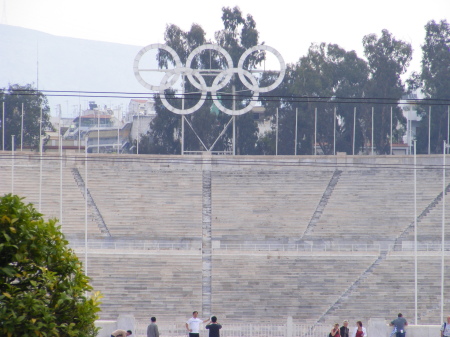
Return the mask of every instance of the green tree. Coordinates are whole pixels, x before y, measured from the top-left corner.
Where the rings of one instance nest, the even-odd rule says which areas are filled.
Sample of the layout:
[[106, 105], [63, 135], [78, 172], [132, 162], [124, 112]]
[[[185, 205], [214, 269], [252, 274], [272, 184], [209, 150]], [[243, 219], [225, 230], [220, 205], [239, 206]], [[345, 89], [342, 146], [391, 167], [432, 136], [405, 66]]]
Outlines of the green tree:
[[[139, 146], [139, 154], [179, 154], [181, 149], [180, 144], [180, 117], [166, 109], [162, 103], [158, 94], [155, 99], [155, 106], [156, 116], [150, 123], [150, 129], [145, 135], [141, 135]], [[166, 94], [169, 103], [176, 104], [177, 100], [174, 96], [175, 93], [172, 91]]]
[[[298, 122], [297, 127], [298, 135], [297, 154], [314, 154], [314, 130], [315, 110], [317, 107], [317, 141], [324, 154], [333, 154], [334, 126], [336, 124], [336, 150], [351, 153], [352, 149], [353, 125], [353, 107], [344, 100], [337, 101], [336, 97], [359, 98], [363, 96], [365, 85], [367, 81], [368, 71], [365, 61], [357, 57], [354, 51], [347, 52], [336, 44], [311, 44], [306, 56], [302, 57], [296, 64], [288, 65], [283, 83], [268, 96], [268, 101], [265, 105], [273, 116], [279, 104], [279, 154], [294, 154], [295, 120], [296, 109], [298, 113]], [[362, 146], [363, 140], [359, 132], [356, 139], [358, 147]], [[282, 97], [280, 104], [270, 99], [272, 95]], [[334, 117], [334, 111], [335, 107], [337, 119], [335, 124]]]
[[[425, 27], [426, 34], [424, 43], [422, 47], [423, 56], [421, 64], [421, 72], [418, 74], [414, 74], [410, 82], [412, 89], [421, 88], [427, 99], [437, 100], [434, 103], [444, 102], [442, 105], [438, 104], [432, 106], [431, 129], [431, 143], [430, 149], [432, 153], [442, 153], [443, 139], [447, 140], [448, 110], [448, 103], [450, 98], [450, 24], [445, 20], [436, 23], [434, 20], [427, 23]], [[428, 153], [428, 139], [429, 111], [428, 107], [421, 107], [420, 112], [422, 118], [416, 135], [417, 139], [417, 153]]]
[[[15, 145], [20, 146], [22, 119], [22, 103], [24, 108], [23, 123], [23, 145], [35, 148], [39, 147], [40, 114], [42, 109], [42, 135], [45, 135], [45, 130], [53, 129], [50, 122], [49, 109], [47, 99], [42, 93], [34, 88], [29, 84], [22, 86], [18, 84], [10, 85], [8, 88], [0, 89], [0, 107], [4, 102], [5, 108], [5, 140], [5, 150], [11, 150], [12, 144], [12, 135], [15, 135]], [[2, 139], [0, 140], [1, 145]]]
[[[393, 113], [393, 129], [398, 132], [397, 125], [404, 127], [406, 120], [403, 115], [402, 111], [397, 104], [405, 92], [405, 88], [400, 76], [405, 73], [412, 57], [412, 49], [410, 44], [394, 38], [390, 32], [383, 29], [380, 38], [375, 34], [366, 35], [363, 39], [364, 53], [367, 59], [370, 72], [369, 80], [366, 91], [366, 96], [372, 98], [376, 98], [379, 103], [387, 103], [385, 104], [377, 104], [374, 111], [374, 142], [378, 153], [389, 153], [390, 149], [390, 143], [394, 140], [390, 140], [390, 112], [392, 107]], [[368, 120], [368, 109], [365, 113]]]
[[18, 196], [10, 194], [0, 198], [0, 330], [4, 336], [96, 336], [98, 331], [94, 324], [99, 308], [99, 293], [89, 297], [85, 294], [93, 289], [88, 282], [88, 277], [84, 275], [81, 264], [72, 250], [67, 247], [68, 243], [54, 220], [44, 221], [41, 214], [37, 212], [31, 204], [25, 205]]
[[[205, 50], [194, 57], [188, 67], [195, 69], [210, 69], [221, 70], [237, 66], [239, 58], [246, 49], [258, 43], [258, 33], [256, 29], [256, 24], [250, 14], [244, 19], [239, 8], [223, 8], [222, 20], [224, 24], [224, 29], [215, 33], [217, 41], [231, 56], [234, 65], [225, 65], [225, 59], [221, 53], [214, 50]], [[222, 113], [214, 104], [209, 92], [206, 101], [199, 110], [192, 114], [186, 116], [184, 140], [184, 149], [188, 151], [205, 151], [202, 141], [208, 149], [213, 145], [217, 138], [231, 118], [229, 115]], [[181, 62], [185, 64], [188, 57], [194, 49], [208, 42], [205, 38], [205, 33], [199, 24], [193, 24], [189, 31], [183, 31], [178, 26], [171, 24], [166, 27], [164, 38], [167, 45], [174, 49], [180, 57]], [[257, 126], [250, 113], [249, 116], [240, 116], [236, 117], [237, 139], [237, 154], [251, 154], [256, 152]], [[142, 139], [143, 144], [153, 141], [158, 142], [157, 148], [161, 151], [173, 149], [171, 136], [162, 137], [162, 133], [166, 132], [172, 134], [172, 125], [171, 118], [155, 118], [151, 132]], [[197, 103], [201, 93], [185, 76], [182, 80], [182, 87], [185, 94], [182, 101], [179, 90], [173, 92], [171, 105], [179, 109], [189, 109]], [[222, 91], [218, 93], [224, 106], [230, 109], [235, 103], [235, 109], [242, 109], [250, 100], [246, 97], [238, 100], [233, 96], [233, 92], [238, 92], [245, 86], [235, 77]], [[232, 142], [232, 129], [230, 126], [222, 137], [216, 142], [213, 150], [231, 150]], [[174, 65], [174, 60], [168, 52], [160, 50], [157, 57], [160, 68], [167, 68]], [[256, 52], [247, 58], [246, 67], [252, 67], [263, 58], [263, 54]], [[215, 78], [211, 76], [204, 76], [206, 83], [210, 87]], [[159, 113], [167, 108], [162, 105]]]

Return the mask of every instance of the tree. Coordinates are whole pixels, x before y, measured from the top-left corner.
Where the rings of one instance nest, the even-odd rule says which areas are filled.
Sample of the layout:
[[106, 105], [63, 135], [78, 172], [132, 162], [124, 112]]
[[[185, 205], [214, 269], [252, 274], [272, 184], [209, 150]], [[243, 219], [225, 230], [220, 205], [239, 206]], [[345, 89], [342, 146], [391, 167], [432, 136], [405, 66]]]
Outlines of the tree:
[[[380, 38], [375, 34], [366, 35], [363, 39], [364, 53], [367, 59], [370, 72], [370, 76], [366, 91], [366, 96], [372, 98], [376, 98], [378, 102], [382, 102], [387, 104], [376, 104], [374, 116], [374, 141], [378, 153], [388, 153], [392, 139], [390, 139], [390, 112], [392, 107], [393, 115], [393, 128], [397, 131], [396, 125], [404, 126], [406, 121], [401, 110], [397, 104], [405, 92], [405, 88], [400, 76], [405, 73], [412, 57], [412, 49], [410, 44], [396, 39], [386, 30], [382, 30], [382, 34]], [[368, 116], [368, 110], [365, 115]]]
[[[167, 110], [162, 103], [158, 94], [155, 99], [155, 106], [156, 116], [150, 123], [150, 129], [145, 135], [141, 135], [139, 146], [139, 153], [144, 154], [180, 154], [180, 116], [177, 115]], [[174, 91], [165, 94], [169, 103], [174, 104], [176, 103], [176, 98], [174, 98]]]
[[[344, 102], [337, 103], [335, 97], [361, 98], [363, 94], [368, 74], [366, 62], [358, 57], [354, 51], [347, 52], [336, 44], [311, 44], [306, 56], [302, 57], [296, 64], [288, 65], [283, 83], [268, 96], [282, 96], [279, 112], [279, 154], [293, 154], [295, 145], [295, 115], [298, 110], [298, 122], [297, 127], [298, 135], [297, 154], [314, 154], [314, 128], [315, 110], [317, 107], [317, 142], [324, 154], [332, 154], [334, 138], [334, 108], [341, 123], [336, 120], [336, 150], [351, 153], [352, 149], [353, 125], [353, 107]], [[269, 101], [265, 104], [269, 111], [274, 115], [278, 102]], [[358, 136], [356, 144], [359, 148], [363, 143], [362, 137]]]
[[[250, 14], [244, 17], [239, 7], [222, 7], [222, 20], [225, 28], [216, 32], [215, 36], [217, 43], [229, 53], [233, 62], [234, 67], [237, 67], [241, 55], [248, 49], [259, 44], [259, 33], [256, 28], [256, 22]], [[236, 116], [236, 154], [255, 154], [257, 151], [256, 146], [258, 130], [257, 124], [254, 120], [251, 111], [243, 115]], [[234, 98], [223, 104], [228, 108], [232, 108], [233, 102], [237, 110], [242, 109], [250, 103], [252, 92], [240, 81], [239, 77], [234, 74], [229, 85], [222, 89], [224, 94]], [[247, 70], [253, 69], [264, 60], [265, 56], [263, 52], [256, 51], [248, 56], [243, 66]], [[232, 132], [231, 127], [227, 133], [228, 143], [231, 144]], [[222, 68], [226, 66], [222, 57]], [[232, 95], [238, 91], [239, 95]]]
[[[427, 23], [425, 27], [426, 34], [425, 38], [425, 42], [422, 48], [423, 54], [421, 70], [420, 74], [414, 74], [410, 82], [412, 89], [421, 88], [427, 99], [436, 100], [435, 103], [443, 102], [443, 104], [437, 104], [432, 106], [431, 130], [431, 144], [430, 148], [432, 153], [442, 153], [443, 139], [447, 140], [448, 110], [448, 102], [450, 98], [450, 25], [445, 19], [437, 23], [434, 20]], [[417, 141], [418, 153], [427, 153], [428, 145], [428, 132], [429, 118], [428, 107], [422, 107], [420, 114], [422, 118], [416, 135]]]
[[[205, 50], [198, 54], [187, 67], [195, 69], [224, 69], [237, 66], [239, 58], [246, 49], [258, 43], [258, 33], [256, 29], [256, 24], [250, 14], [245, 19], [238, 7], [232, 9], [224, 7], [222, 18], [224, 29], [215, 33], [217, 43], [229, 53], [233, 61], [233, 65], [225, 65], [225, 59], [221, 53], [214, 50]], [[184, 149], [188, 151], [205, 151], [202, 141], [208, 149], [212, 146], [229, 121], [231, 117], [215, 107], [210, 93], [208, 93], [205, 102], [199, 110], [186, 116], [184, 140]], [[172, 24], [166, 27], [164, 38], [167, 45], [176, 51], [182, 63], [186, 64], [187, 59], [194, 49], [206, 43], [205, 33], [199, 24], [193, 24], [189, 31], [184, 31]], [[257, 126], [250, 113], [249, 116], [240, 116], [236, 117], [237, 133], [237, 154], [251, 154], [256, 152]], [[152, 129], [142, 143], [153, 140], [158, 143], [157, 148], [161, 151], [173, 149], [171, 136], [161, 136], [165, 132], [171, 134], [173, 124], [167, 116], [163, 118], [155, 118]], [[218, 95], [222, 96], [223, 105], [230, 109], [234, 101], [238, 110], [242, 108], [249, 102], [248, 97], [238, 101], [233, 95], [233, 90], [238, 91], [245, 86], [235, 77]], [[188, 109], [196, 104], [200, 98], [200, 91], [185, 76], [182, 80], [182, 85], [185, 93], [183, 103], [184, 109]], [[216, 143], [213, 150], [231, 150], [232, 131], [229, 127], [222, 137]], [[164, 50], [160, 50], [157, 56], [159, 67], [166, 68], [174, 64], [173, 56]], [[167, 90], [173, 99], [170, 104], [180, 110], [182, 104], [179, 92]], [[258, 60], [262, 60], [262, 54], [257, 52], [247, 58], [246, 67], [253, 67]], [[204, 77], [207, 86], [213, 84], [214, 77]], [[162, 105], [159, 113], [167, 109]], [[168, 123], [156, 123], [163, 120]], [[154, 151], [155, 147], [149, 147]], [[179, 130], [175, 133], [180, 134]]]
[[[22, 103], [24, 112], [23, 119], [23, 145], [27, 145], [33, 148], [38, 148], [39, 144], [40, 114], [42, 108], [42, 136], [46, 133], [44, 131], [52, 128], [49, 118], [49, 108], [47, 98], [39, 91], [34, 88], [29, 84], [22, 86], [18, 84], [14, 84], [4, 89], [0, 89], [0, 103], [5, 103], [5, 149], [11, 150], [12, 142], [12, 135], [15, 135], [15, 145], [20, 146], [22, 119]], [[0, 143], [3, 141], [0, 138]]]
[[83, 274], [81, 264], [72, 250], [67, 247], [68, 243], [54, 220], [44, 221], [41, 214], [36, 211], [32, 204], [25, 205], [19, 196], [8, 194], [0, 199], [0, 330], [4, 336], [96, 336], [98, 331], [94, 324], [99, 307], [99, 293], [89, 297], [85, 294], [93, 289], [88, 282], [88, 277]]

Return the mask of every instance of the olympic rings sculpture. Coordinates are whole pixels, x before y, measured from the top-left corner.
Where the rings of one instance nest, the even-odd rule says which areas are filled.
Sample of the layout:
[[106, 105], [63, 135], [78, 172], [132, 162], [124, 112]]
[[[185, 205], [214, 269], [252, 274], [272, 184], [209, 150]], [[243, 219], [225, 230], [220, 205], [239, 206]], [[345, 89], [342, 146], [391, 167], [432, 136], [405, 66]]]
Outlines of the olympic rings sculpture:
[[[286, 70], [286, 65], [280, 53], [273, 48], [265, 45], [258, 45], [248, 49], [243, 53], [236, 68], [233, 66], [233, 62], [228, 52], [223, 48], [214, 44], [206, 44], [198, 47], [191, 52], [186, 61], [186, 65], [184, 67], [180, 58], [174, 49], [164, 44], [151, 44], [141, 49], [135, 58], [133, 67], [135, 76], [141, 85], [150, 90], [159, 92], [161, 100], [166, 108], [174, 113], [184, 115], [190, 114], [198, 110], [203, 104], [206, 98], [207, 93], [210, 92], [214, 103], [219, 110], [229, 115], [242, 115], [249, 111], [254, 107], [261, 92], [268, 92], [276, 88], [283, 80]], [[265, 87], [260, 87], [257, 80], [251, 70], [244, 69], [244, 64], [248, 56], [255, 51], [260, 51], [262, 50], [270, 52], [277, 57], [280, 67], [279, 74], [277, 78], [272, 84]], [[232, 78], [233, 74], [238, 74], [240, 81], [250, 90], [254, 92], [252, 98], [247, 106], [239, 110], [228, 109], [222, 104], [218, 98], [218, 91], [222, 89], [229, 83]], [[173, 86], [181, 76], [186, 76], [189, 81], [196, 89], [200, 90], [201, 94], [199, 101], [193, 106], [187, 109], [178, 109], [171, 105], [166, 99], [165, 90]], [[166, 51], [172, 56], [174, 64], [174, 69], [142, 69], [139, 67], [141, 59], [147, 52], [155, 49], [161, 49]], [[226, 62], [226, 69], [195, 69], [191, 68], [194, 58], [199, 54], [206, 50], [213, 50], [221, 54]], [[141, 72], [151, 71], [166, 72], [159, 85], [150, 84], [141, 76]], [[215, 76], [212, 85], [208, 86], [203, 75]]]

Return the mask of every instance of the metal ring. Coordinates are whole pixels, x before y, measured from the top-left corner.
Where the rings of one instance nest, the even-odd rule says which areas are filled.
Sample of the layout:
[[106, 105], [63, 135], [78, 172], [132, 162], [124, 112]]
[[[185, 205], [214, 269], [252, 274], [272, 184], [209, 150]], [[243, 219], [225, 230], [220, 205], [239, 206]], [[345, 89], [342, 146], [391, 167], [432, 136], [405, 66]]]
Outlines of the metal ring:
[[[256, 79], [249, 71], [242, 69], [236, 68], [232, 68], [234, 69], [229, 69], [222, 72], [228, 73], [232, 73], [230, 74], [236, 73], [240, 74], [242, 71], [243, 77], [248, 76], [254, 85], [252, 85], [254, 93], [251, 100], [249, 105], [242, 109], [238, 110], [234, 110], [224, 107], [217, 97], [217, 91], [215, 90], [211, 91], [211, 93], [214, 103], [219, 110], [229, 115], [235, 116], [244, 114], [252, 109], [256, 105], [257, 99], [259, 96], [259, 89], [258, 84]], [[215, 82], [219, 80], [219, 75], [214, 81]]]
[[[148, 89], [155, 91], [160, 91], [160, 86], [150, 84], [144, 80], [140, 74], [140, 71], [159, 71], [157, 70], [147, 70], [139, 69], [139, 64], [141, 59], [144, 54], [150, 50], [155, 49], [162, 49], [170, 53], [175, 63], [175, 69], [183, 67], [181, 61], [178, 55], [175, 50], [165, 44], [161, 44], [151, 44], [141, 49], [138, 53], [135, 58], [133, 67], [135, 76], [141, 85], [142, 85]], [[179, 74], [178, 73], [177, 77], [173, 78], [170, 82], [172, 86], [179, 78]]]
[[[276, 88], [282, 81], [285, 75], [286, 67], [284, 60], [280, 53], [275, 49], [269, 46], [265, 45], [257, 45], [246, 50], [242, 55], [238, 63], [238, 68], [243, 70], [243, 66], [246, 59], [251, 53], [257, 50], [264, 50], [270, 52], [276, 56], [280, 64], [280, 73], [277, 79], [270, 85], [266, 87], [260, 87], [258, 92], [267, 92], [272, 90]], [[249, 88], [252, 86], [241, 73], [238, 73], [241, 80], [243, 84]]]

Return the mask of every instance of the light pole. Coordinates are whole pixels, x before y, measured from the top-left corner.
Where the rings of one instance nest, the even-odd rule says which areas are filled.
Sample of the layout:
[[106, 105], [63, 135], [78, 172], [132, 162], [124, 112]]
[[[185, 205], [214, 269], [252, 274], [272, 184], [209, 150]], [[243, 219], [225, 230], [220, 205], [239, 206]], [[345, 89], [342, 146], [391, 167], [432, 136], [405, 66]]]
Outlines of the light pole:
[[442, 238], [441, 247], [441, 313], [440, 311], [441, 316], [440, 318], [442, 322], [444, 318], [443, 310], [444, 312], [444, 283], [445, 265], [444, 267], [445, 259], [445, 205], [446, 183], [446, 159], [445, 155], [447, 150], [448, 144], [447, 146], [445, 139], [443, 142], [443, 166], [442, 191], [443, 195], [442, 200], [443, 205], [442, 208], [442, 219], [441, 240]]
[[15, 137], [16, 136], [12, 135], [12, 155], [11, 176], [11, 193], [14, 194], [14, 164], [15, 146]]
[[87, 193], [88, 187], [87, 189], [88, 183], [88, 167], [87, 169], [88, 163], [88, 137], [86, 134], [85, 139], [85, 180], [85, 187], [84, 191], [85, 197], [85, 275], [88, 275], [88, 203], [87, 201], [88, 197]]
[[24, 105], [22, 102], [22, 106], [21, 123], [21, 135], [20, 137], [21, 151], [23, 151], [23, 137], [24, 121]]
[[415, 267], [414, 269], [415, 279], [414, 284], [415, 282], [415, 323], [417, 326], [417, 290], [418, 292], [417, 285], [417, 273], [418, 269], [417, 262], [417, 175], [416, 170], [417, 172], [416, 155], [416, 140], [414, 140], [414, 263]]

